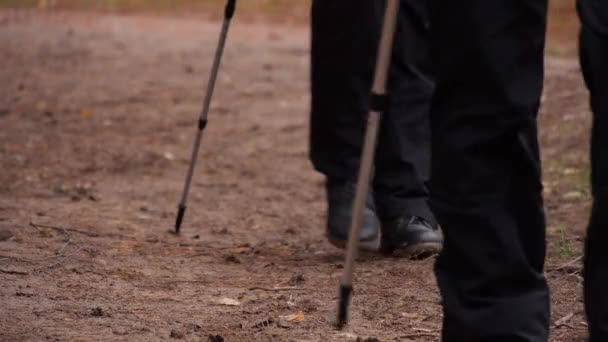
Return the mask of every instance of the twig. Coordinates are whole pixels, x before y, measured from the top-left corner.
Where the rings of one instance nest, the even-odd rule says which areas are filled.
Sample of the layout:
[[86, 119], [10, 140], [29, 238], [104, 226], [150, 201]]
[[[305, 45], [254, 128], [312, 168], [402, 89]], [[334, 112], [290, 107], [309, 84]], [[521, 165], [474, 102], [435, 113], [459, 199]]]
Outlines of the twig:
[[303, 288], [291, 287], [277, 287], [273, 288], [259, 287], [251, 287], [247, 290], [251, 291], [258, 290], [273, 292], [284, 291], [305, 291], [307, 290]]
[[23, 259], [16, 257], [4, 255], [0, 255], [0, 259], [6, 259], [13, 260], [21, 262], [29, 263], [32, 264], [36, 262], [29, 260], [26, 259]]
[[569, 314], [561, 318], [555, 322], [554, 326], [557, 328], [564, 326], [569, 326], [567, 327], [574, 328], [567, 323], [573, 318], [574, 314], [575, 313], [569, 313]]
[[[66, 255], [63, 250], [65, 248], [62, 248], [61, 254], [48, 258], [47, 260], [58, 259], [60, 259], [58, 261], [52, 264], [45, 266], [38, 267], [36, 270], [47, 269], [53, 268], [61, 264], [65, 261], [65, 258], [68, 258], [73, 257], [77, 253], [83, 248], [81, 246], [77, 246], [79, 247], [70, 255]], [[70, 242], [69, 240], [68, 243]]]
[[56, 255], [62, 255], [65, 253], [63, 253], [65, 249], [71, 242], [71, 237], [69, 237], [67, 241], [56, 253]]
[[51, 229], [59, 231], [62, 231], [63, 233], [72, 232], [80, 234], [91, 237], [99, 237], [100, 235], [96, 233], [92, 233], [72, 228], [55, 226], [41, 224], [33, 223], [35, 222], [30, 222], [30, 226], [31, 226], [38, 229], [43, 228]]
[[29, 273], [25, 271], [20, 271], [10, 270], [0, 269], [0, 273], [10, 274], [23, 275], [28, 275]]
[[170, 280], [172, 281], [167, 281], [163, 283], [163, 285], [176, 284], [209, 284], [209, 281], [203, 280]]
[[558, 272], [562, 271], [569, 272], [573, 272], [577, 273], [580, 272], [581, 266], [579, 265], [574, 265], [577, 263], [582, 259], [582, 256], [579, 256], [574, 259], [560, 266], [556, 267], [551, 267], [547, 269], [547, 272]]
[[436, 332], [435, 333], [429, 332], [421, 332], [419, 333], [415, 333], [403, 335], [402, 335], [398, 338], [406, 338], [425, 337], [438, 337], [440, 333]]
[[203, 253], [199, 253], [191, 255], [184, 256], [184, 258], [193, 258], [201, 256], [207, 256], [212, 255], [208, 252], [201, 252]]

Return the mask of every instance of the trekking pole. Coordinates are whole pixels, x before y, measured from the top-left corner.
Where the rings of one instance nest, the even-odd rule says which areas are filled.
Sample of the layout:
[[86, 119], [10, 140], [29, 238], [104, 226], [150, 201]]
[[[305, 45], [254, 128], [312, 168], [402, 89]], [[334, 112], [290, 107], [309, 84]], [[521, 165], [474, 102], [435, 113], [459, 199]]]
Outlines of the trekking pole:
[[230, 24], [236, 8], [236, 0], [227, 0], [222, 28], [220, 34], [217, 48], [211, 71], [206, 94], [203, 104], [203, 107], [198, 124], [198, 129], [193, 148], [190, 163], [185, 182], [181, 200], [178, 206], [178, 211], [175, 224], [175, 233], [179, 233], [186, 209], [186, 204], [197, 159], [199, 152], [204, 130], [207, 124], [207, 118], [216, 81]]
[[385, 11], [382, 32], [379, 46], [374, 80], [370, 98], [370, 107], [362, 156], [360, 166], [349, 235], [344, 270], [340, 282], [338, 315], [336, 324], [341, 329], [348, 321], [348, 311], [353, 289], [353, 278], [354, 264], [357, 257], [359, 238], [363, 216], [363, 212], [370, 182], [378, 132], [380, 123], [381, 113], [385, 111], [387, 106], [386, 84], [391, 60], [392, 48], [399, 10], [399, 0], [388, 0]]

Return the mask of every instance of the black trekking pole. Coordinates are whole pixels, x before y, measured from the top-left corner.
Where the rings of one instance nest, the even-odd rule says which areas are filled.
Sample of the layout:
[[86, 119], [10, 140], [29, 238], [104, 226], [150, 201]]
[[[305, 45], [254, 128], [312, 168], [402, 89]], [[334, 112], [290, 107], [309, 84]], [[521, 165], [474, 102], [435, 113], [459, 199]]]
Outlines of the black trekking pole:
[[200, 148], [201, 141], [203, 136], [203, 132], [207, 124], [207, 118], [216, 81], [230, 24], [236, 8], [236, 0], [228, 0], [225, 9], [225, 14], [216, 52], [212, 67], [206, 94], [203, 104], [203, 107], [198, 124], [198, 130], [193, 147], [190, 164], [186, 178], [181, 200], [178, 206], [178, 211], [175, 224], [175, 233], [179, 233], [185, 212], [187, 199], [190, 188], [193, 175]]
[[361, 160], [350, 228], [344, 270], [340, 282], [338, 315], [336, 324], [340, 328], [346, 324], [348, 319], [348, 311], [353, 289], [353, 278], [354, 264], [357, 257], [359, 238], [366, 198], [368, 194], [379, 127], [381, 114], [385, 111], [387, 106], [386, 83], [391, 60], [392, 48], [399, 10], [399, 0], [388, 0], [385, 11], [382, 32], [379, 46], [374, 80], [370, 100], [370, 107], [362, 156]]

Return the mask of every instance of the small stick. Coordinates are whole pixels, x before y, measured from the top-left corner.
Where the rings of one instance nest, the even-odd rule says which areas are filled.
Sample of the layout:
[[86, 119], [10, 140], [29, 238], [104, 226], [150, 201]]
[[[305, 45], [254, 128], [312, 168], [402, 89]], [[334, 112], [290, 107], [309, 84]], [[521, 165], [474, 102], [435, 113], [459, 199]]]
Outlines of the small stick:
[[0, 273], [10, 274], [23, 275], [28, 275], [29, 273], [25, 271], [20, 271], [10, 270], [0, 269]]
[[258, 287], [250, 287], [248, 290], [250, 291], [259, 290], [271, 292], [286, 291], [305, 291], [308, 289], [293, 287], [278, 287], [274, 288]]
[[548, 267], [547, 272], [556, 272], [564, 270], [569, 271], [580, 271], [580, 267], [579, 266], [575, 266], [573, 265], [580, 261], [583, 257], [579, 256], [574, 259], [558, 267], [549, 268]]
[[66, 234], [68, 233], [66, 232], [72, 232], [84, 235], [91, 237], [99, 237], [100, 235], [96, 233], [92, 233], [72, 228], [68, 228], [64, 227], [47, 225], [43, 224], [39, 224], [32, 222], [30, 222], [30, 226], [31, 226], [38, 229], [43, 228], [52, 229], [57, 231], [61, 231]]
[[4, 259], [13, 260], [21, 262], [29, 263], [32, 264], [36, 262], [29, 260], [26, 259], [23, 259], [16, 257], [4, 255], [0, 255], [0, 259]]
[[428, 333], [422, 332], [420, 333], [414, 333], [405, 335], [401, 335], [400, 338], [407, 338], [424, 337], [438, 337], [439, 335], [439, 333]]
[[558, 328], [562, 326], [567, 326], [571, 328], [573, 328], [568, 324], [571, 319], [573, 318], [574, 314], [575, 313], [570, 313], [556, 321], [554, 325], [557, 329]]

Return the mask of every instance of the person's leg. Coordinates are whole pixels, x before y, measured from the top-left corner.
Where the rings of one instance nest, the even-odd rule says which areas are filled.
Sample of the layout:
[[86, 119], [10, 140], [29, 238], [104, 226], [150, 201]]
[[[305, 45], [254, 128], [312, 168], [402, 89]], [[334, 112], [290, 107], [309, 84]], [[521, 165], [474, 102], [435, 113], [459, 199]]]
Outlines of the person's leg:
[[[350, 221], [350, 200], [358, 171], [369, 106], [369, 99], [385, 5], [385, 1], [353, 0], [339, 0], [329, 1], [315, 0], [313, 4], [312, 16], [311, 77], [312, 102], [310, 143], [311, 159], [315, 168], [326, 175], [332, 184], [342, 184], [328, 187], [329, 219], [330, 232], [339, 230], [341, 238], [345, 237]], [[428, 116], [428, 107], [432, 90], [429, 68], [428, 37], [428, 22], [426, 16], [426, 0], [404, 0], [402, 4], [389, 83], [390, 101], [389, 110], [383, 116], [377, 151], [374, 194], [378, 210], [385, 220], [416, 216], [428, 221], [429, 225], [417, 224], [410, 227], [406, 220], [404, 237], [389, 236], [398, 245], [402, 242], [424, 242], [430, 238], [440, 246], [440, 236], [435, 227], [435, 220], [426, 203], [428, 194], [425, 184], [429, 176], [430, 130]], [[370, 211], [374, 200], [370, 198], [365, 221], [371, 225]]]
[[445, 235], [444, 248], [436, 263], [436, 273], [443, 301], [444, 319], [443, 342], [479, 341], [498, 342], [547, 341], [549, 326], [549, 290], [543, 273], [545, 252], [545, 227], [536, 119], [543, 85], [543, 60], [546, 25], [547, 0], [475, 0], [449, 1], [431, 0], [432, 50], [435, 64], [436, 84], [431, 113], [432, 127], [432, 153], [431, 204]]
[[382, 226], [383, 240], [383, 250], [389, 252], [396, 248], [415, 248], [410, 252], [438, 251], [441, 247], [441, 236], [438, 232], [435, 218], [428, 205], [428, 190], [426, 185], [430, 176], [430, 123], [429, 112], [433, 86], [432, 63], [430, 53], [428, 10], [428, 0], [403, 0], [393, 48], [393, 57], [388, 85], [389, 94], [389, 108], [383, 115], [376, 156], [376, 165], [374, 181], [374, 194]]
[[[310, 137], [310, 157], [315, 169], [327, 176], [328, 220], [327, 234], [329, 241], [338, 246], [342, 246], [346, 242], [352, 214], [352, 207], [366, 122], [366, 117], [379, 29], [383, 13], [381, 7], [368, 0], [314, 0], [312, 5], [311, 76], [311, 114]], [[373, 200], [370, 194], [365, 212], [361, 239], [373, 241], [379, 235], [379, 224], [374, 212]]]
[[[585, 246], [584, 277], [585, 309], [589, 324], [590, 342], [608, 341], [608, 298], [605, 291], [608, 287], [608, 253], [606, 247], [608, 243], [608, 63], [608, 5], [604, 5], [603, 12], [593, 11], [594, 17], [590, 19], [587, 15], [586, 6], [593, 6], [594, 1], [583, 0], [579, 2], [579, 11], [583, 23], [580, 35], [580, 61], [585, 81], [590, 93], [590, 102], [593, 115], [593, 124], [591, 144], [591, 181], [593, 197], [594, 198]], [[606, 22], [598, 21], [602, 14]]]
[[383, 1], [353, 0], [334, 0], [330, 1], [314, 0], [312, 5], [311, 76], [311, 110], [310, 157], [315, 169], [330, 178], [346, 179], [356, 183], [367, 117], [369, 99], [383, 12]]
[[[323, 1], [317, 0], [313, 2], [312, 21], [311, 85], [312, 95], [311, 130], [311, 159], [315, 168], [335, 183], [348, 183], [341, 188], [352, 188], [357, 176], [368, 111], [370, 94], [385, 3], [384, 1], [353, 0]], [[428, 46], [428, 24], [426, 12], [426, 0], [403, 0], [401, 9], [388, 88], [390, 95], [389, 110], [383, 115], [376, 160], [374, 180], [374, 195], [378, 210], [387, 226], [401, 223], [393, 220], [407, 218], [404, 224], [404, 234], [385, 234], [395, 247], [430, 240], [440, 246], [441, 237], [437, 231], [434, 217], [427, 206], [428, 192], [425, 184], [429, 176], [430, 130], [428, 116], [428, 109], [432, 87]], [[339, 195], [348, 191], [329, 191], [330, 213], [330, 224], [348, 227], [349, 210], [331, 210], [332, 197], [346, 199], [350, 196]], [[422, 218], [425, 222], [409, 225], [411, 216]], [[345, 215], [331, 215], [338, 212]]]

